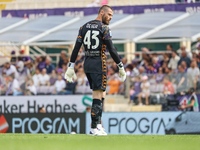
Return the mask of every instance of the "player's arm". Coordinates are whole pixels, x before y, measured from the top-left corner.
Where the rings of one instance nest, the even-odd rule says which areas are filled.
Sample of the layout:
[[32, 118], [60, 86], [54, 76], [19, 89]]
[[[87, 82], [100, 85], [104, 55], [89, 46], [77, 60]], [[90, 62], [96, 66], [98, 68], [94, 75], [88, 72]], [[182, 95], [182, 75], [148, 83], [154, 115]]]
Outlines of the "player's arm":
[[109, 52], [111, 56], [115, 62], [116, 64], [120, 64], [121, 62], [117, 52], [113, 44], [111, 39], [107, 39], [106, 41], [105, 39], [105, 43]]
[[104, 33], [103, 37], [105, 45], [106, 45], [109, 52], [111, 56], [119, 68], [119, 77], [121, 78], [122, 82], [124, 82], [126, 78], [126, 73], [124, 69], [123, 64], [120, 59], [118, 54], [112, 42], [110, 30], [109, 30], [108, 26], [103, 26], [103, 35]]
[[75, 73], [74, 71], [75, 61], [77, 57], [77, 56], [82, 44], [82, 26], [79, 31], [79, 32], [75, 45], [74, 49], [73, 49], [69, 64], [68, 63], [68, 68], [65, 74], [65, 79], [70, 82], [73, 82], [72, 77], [76, 80], [76, 78], [77, 78]]

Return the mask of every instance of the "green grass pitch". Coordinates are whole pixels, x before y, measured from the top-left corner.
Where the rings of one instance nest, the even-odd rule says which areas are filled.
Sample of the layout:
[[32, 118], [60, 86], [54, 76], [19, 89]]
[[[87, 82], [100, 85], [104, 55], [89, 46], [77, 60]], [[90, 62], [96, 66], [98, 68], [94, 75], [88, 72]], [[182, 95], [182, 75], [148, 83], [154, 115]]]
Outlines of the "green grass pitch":
[[72, 135], [68, 134], [0, 134], [0, 150], [200, 150], [200, 136], [198, 135], [158, 135], [119, 135], [97, 136], [93, 136], [81, 134]]

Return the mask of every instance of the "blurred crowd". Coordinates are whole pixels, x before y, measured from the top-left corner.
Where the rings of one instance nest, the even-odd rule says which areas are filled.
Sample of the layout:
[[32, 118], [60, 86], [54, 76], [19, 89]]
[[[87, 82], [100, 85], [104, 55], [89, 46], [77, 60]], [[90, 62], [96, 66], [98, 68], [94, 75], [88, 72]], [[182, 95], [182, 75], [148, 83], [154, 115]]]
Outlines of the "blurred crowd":
[[[34, 61], [28, 56], [26, 56], [24, 50], [19, 51], [20, 54], [19, 57], [15, 57], [15, 51], [11, 51], [12, 57], [8, 62], [4, 63], [4, 65], [0, 66], [0, 95], [15, 95], [13, 96], [21, 95], [56, 95], [79, 94], [91, 94], [92, 90], [90, 89], [89, 84], [83, 69], [84, 58], [83, 49], [80, 49], [75, 65], [75, 71], [78, 78], [73, 83], [69, 83], [64, 79], [64, 75], [67, 69], [67, 66], [70, 58], [67, 55], [67, 51], [61, 51], [60, 56], [60, 60], [55, 66], [52, 62], [52, 58], [48, 56], [36, 56]], [[109, 80], [107, 85], [110, 85], [108, 89], [108, 94], [116, 94], [124, 92], [124, 88], [122, 83], [121, 83], [117, 74], [118, 70], [117, 66], [112, 60], [108, 59], [108, 69], [109, 67], [108, 76]]]
[[200, 89], [200, 73], [199, 69], [200, 65], [200, 43], [197, 43], [196, 47], [197, 49], [193, 51], [188, 51], [185, 46], [181, 46], [180, 49], [176, 50], [173, 49], [172, 45], [167, 45], [166, 49], [166, 53], [162, 54], [155, 53], [147, 48], [143, 47], [142, 50], [142, 59], [136, 59], [132, 61], [132, 64], [127, 65], [127, 69], [131, 77], [132, 84], [130, 90], [130, 98], [134, 104], [137, 99], [139, 105], [142, 105], [142, 99], [146, 100], [144, 102], [147, 106], [149, 103], [149, 95], [162, 96], [166, 96], [188, 91], [189, 88], [194, 88], [196, 92]]
[[74, 90], [76, 85], [71, 84], [73, 85], [68, 84], [64, 79], [63, 81], [63, 76], [67, 68], [67, 65], [69, 61], [69, 57], [68, 59], [66, 51], [62, 51], [60, 54], [60, 59], [58, 64], [56, 67], [52, 62], [52, 58], [48, 56], [36, 56], [34, 61], [29, 56], [25, 56], [24, 54], [24, 50], [22, 50], [18, 53], [20, 53], [19, 57], [15, 57], [15, 51], [11, 51], [12, 57], [9, 62], [7, 62], [2, 66], [0, 68], [1, 74], [0, 79], [1, 91], [1, 95], [27, 95], [50, 94], [70, 94], [74, 93]]
[[[131, 81], [130, 92], [130, 98], [134, 103], [136, 98], [140, 105], [144, 99], [146, 104], [148, 105], [150, 95], [158, 94], [161, 95], [169, 95], [178, 92], [186, 91], [192, 87], [197, 91], [200, 87], [200, 73], [199, 69], [200, 65], [200, 57], [199, 53], [200, 47], [200, 43], [197, 43], [197, 49], [194, 51], [188, 51], [183, 45], [177, 50], [173, 49], [172, 45], [167, 45], [165, 53], [157, 53], [145, 47], [141, 48], [142, 54], [142, 58], [137, 57], [130, 63], [128, 63], [127, 58], [120, 56], [128, 77], [129, 75]], [[13, 57], [10, 60], [0, 67], [0, 95], [47, 95], [45, 94], [53, 95], [82, 94], [91, 94], [92, 92], [89, 86], [89, 83], [84, 72], [83, 66], [84, 60], [84, 50], [81, 48], [75, 64], [75, 71], [78, 79], [72, 83], [68, 83], [64, 78], [65, 71], [67, 70], [67, 66], [70, 60], [65, 50], [61, 51], [58, 64], [54, 65], [52, 62], [52, 58], [48, 56], [36, 56], [34, 60], [24, 54], [24, 50], [21, 49], [19, 57], [15, 57], [15, 50], [11, 53]], [[108, 55], [107, 60], [107, 94], [125, 94], [125, 90], [127, 89], [126, 82], [122, 83], [118, 75], [118, 68], [115, 62]]]

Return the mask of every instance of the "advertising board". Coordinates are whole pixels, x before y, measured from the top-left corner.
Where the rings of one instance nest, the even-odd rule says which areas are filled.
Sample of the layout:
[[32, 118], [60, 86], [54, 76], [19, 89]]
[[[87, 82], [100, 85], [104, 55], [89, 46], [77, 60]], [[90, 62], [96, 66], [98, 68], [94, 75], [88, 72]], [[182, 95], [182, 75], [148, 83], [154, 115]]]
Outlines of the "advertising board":
[[[155, 135], [176, 134], [200, 134], [200, 113], [198, 112], [182, 112], [177, 112], [130, 112], [108, 113], [103, 113], [102, 122], [103, 126], [108, 134], [124, 134], [145, 135]], [[90, 129], [90, 125], [91, 121], [90, 117], [90, 113], [86, 113], [86, 133], [89, 133]]]
[[1, 114], [0, 117], [0, 133], [46, 133], [44, 134], [53, 133], [67, 133], [67, 134], [72, 132], [81, 133], [85, 133], [85, 113], [59, 113], [55, 114], [47, 113], [42, 114], [38, 113], [32, 114], [34, 113], [30, 114]]
[[1, 96], [0, 101], [0, 114], [2, 113], [6, 114], [13, 113], [37, 113], [40, 107], [45, 107], [46, 111], [49, 113], [80, 113], [85, 112], [87, 106], [91, 106], [93, 101], [91, 97], [93, 96], [89, 95], [90, 96], [83, 95], [79, 95], [71, 96], [73, 95], [63, 96], [51, 96], [53, 95], [48, 96], [44, 95], [46, 96], [19, 96], [15, 97], [11, 96]]

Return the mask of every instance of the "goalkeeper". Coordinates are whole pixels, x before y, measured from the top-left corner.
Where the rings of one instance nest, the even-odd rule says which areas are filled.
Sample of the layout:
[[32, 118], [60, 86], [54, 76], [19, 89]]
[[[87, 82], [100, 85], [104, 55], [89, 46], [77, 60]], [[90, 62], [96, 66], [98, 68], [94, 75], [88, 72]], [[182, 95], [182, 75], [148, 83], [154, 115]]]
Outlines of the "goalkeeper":
[[107, 76], [106, 72], [107, 72], [105, 52], [106, 48], [108, 49], [111, 56], [116, 63], [119, 68], [119, 76], [122, 82], [124, 82], [126, 78], [126, 74], [122, 63], [120, 60], [116, 50], [113, 45], [111, 37], [111, 33], [108, 26], [113, 15], [113, 9], [107, 5], [103, 5], [99, 10], [97, 18], [84, 24], [80, 29], [78, 35], [71, 57], [69, 65], [67, 70], [65, 74], [65, 79], [70, 82], [73, 82], [72, 78], [76, 79], [76, 76], [74, 70], [75, 61], [77, 57], [80, 48], [83, 43], [85, 50], [84, 70], [89, 82], [90, 87], [93, 91], [93, 102], [91, 110], [91, 117], [92, 121], [90, 134], [95, 135], [107, 135], [103, 128], [101, 124], [102, 109], [103, 101], [105, 97], [106, 84], [107, 80]]

